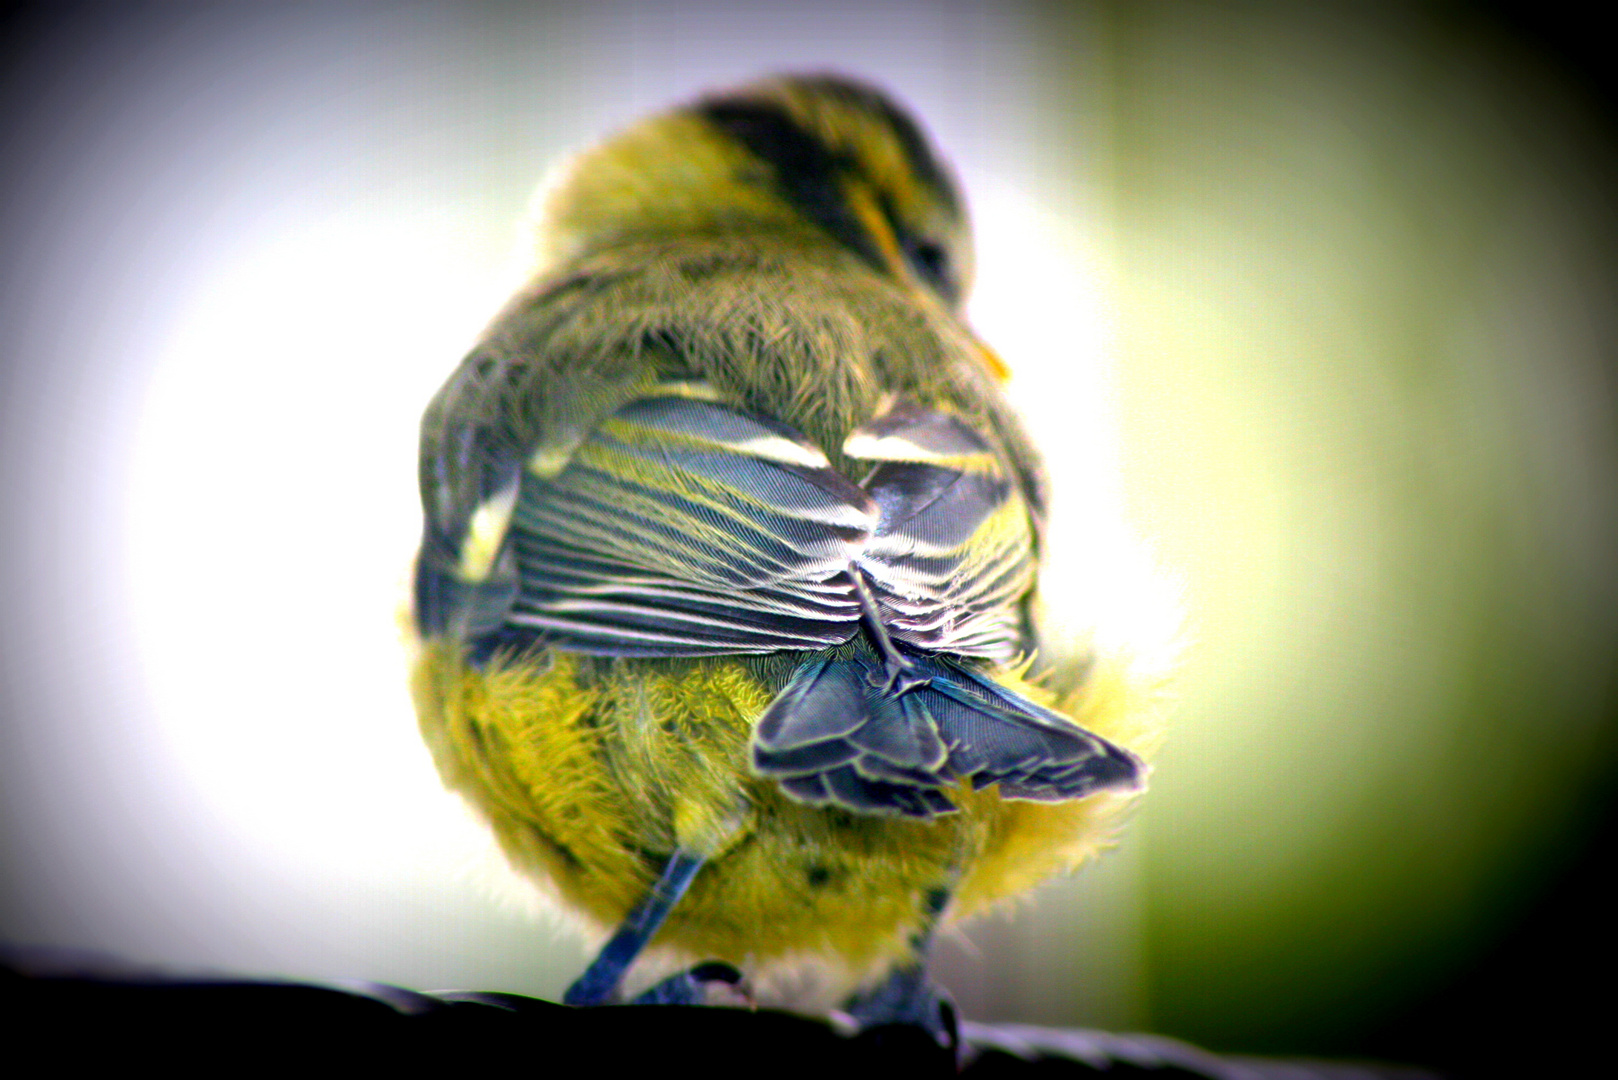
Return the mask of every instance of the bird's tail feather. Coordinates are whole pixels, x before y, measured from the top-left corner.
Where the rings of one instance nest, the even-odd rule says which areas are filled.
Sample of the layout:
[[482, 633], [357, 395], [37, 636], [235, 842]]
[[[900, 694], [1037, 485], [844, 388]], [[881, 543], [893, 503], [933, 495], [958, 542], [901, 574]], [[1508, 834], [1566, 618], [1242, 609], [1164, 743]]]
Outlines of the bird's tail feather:
[[1080, 798], [1100, 791], [1138, 788], [1144, 776], [1144, 764], [1133, 754], [961, 664], [939, 656], [913, 657], [904, 681], [896, 685], [880, 660], [858, 658], [810, 660], [798, 669], [761, 718], [754, 735], [751, 758], [758, 773], [775, 778], [790, 797], [810, 804], [839, 806], [856, 812], [927, 818], [957, 809], [944, 790], [966, 780], [974, 790], [997, 784], [1002, 798], [1053, 802]]

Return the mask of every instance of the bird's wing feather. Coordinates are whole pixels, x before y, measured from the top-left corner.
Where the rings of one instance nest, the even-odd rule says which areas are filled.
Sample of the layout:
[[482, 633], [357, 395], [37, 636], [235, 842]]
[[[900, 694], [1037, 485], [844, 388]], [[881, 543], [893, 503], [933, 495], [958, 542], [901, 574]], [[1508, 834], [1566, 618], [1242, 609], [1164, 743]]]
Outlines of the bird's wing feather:
[[880, 522], [857, 563], [871, 582], [885, 627], [894, 639], [927, 650], [1006, 661], [1020, 645], [1018, 603], [1035, 580], [1035, 545], [1031, 517], [1023, 497], [990, 446], [960, 419], [937, 410], [902, 402], [853, 432], [844, 444], [845, 454], [876, 463], [861, 485], [879, 506]]
[[848, 640], [856, 629], [860, 608], [845, 571], [876, 525], [876, 509], [864, 492], [831, 468], [823, 454], [802, 436], [778, 423], [699, 397], [672, 394], [632, 400], [601, 423], [553, 476], [524, 473], [511, 518], [510, 540], [519, 588], [505, 621], [563, 649], [607, 655], [697, 655], [823, 648]]

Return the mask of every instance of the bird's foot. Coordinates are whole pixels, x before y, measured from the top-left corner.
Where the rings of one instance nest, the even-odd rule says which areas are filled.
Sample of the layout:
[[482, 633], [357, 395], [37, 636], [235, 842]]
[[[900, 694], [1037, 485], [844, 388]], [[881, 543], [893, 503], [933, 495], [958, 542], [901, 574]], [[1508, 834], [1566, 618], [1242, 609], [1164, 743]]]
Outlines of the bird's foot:
[[720, 961], [709, 961], [695, 966], [663, 980], [633, 999], [633, 1005], [752, 1005], [750, 991], [741, 972], [730, 964]]
[[959, 1037], [956, 1009], [947, 992], [932, 982], [921, 965], [907, 965], [895, 969], [882, 983], [848, 1001], [843, 1010], [862, 1030], [885, 1025], [905, 1024], [923, 1027], [940, 1045], [958, 1051]]

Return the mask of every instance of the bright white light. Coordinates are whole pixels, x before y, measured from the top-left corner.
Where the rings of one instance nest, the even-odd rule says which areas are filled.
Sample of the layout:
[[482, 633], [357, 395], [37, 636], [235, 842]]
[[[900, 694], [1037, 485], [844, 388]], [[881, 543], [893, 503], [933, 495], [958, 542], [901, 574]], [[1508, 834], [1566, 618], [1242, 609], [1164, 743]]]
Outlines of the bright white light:
[[417, 734], [408, 695], [399, 617], [420, 522], [412, 464], [420, 411], [506, 290], [479, 259], [453, 217], [346, 214], [287, 233], [243, 256], [196, 297], [161, 357], [142, 405], [140, 433], [127, 461], [129, 605], [154, 714], [208, 814], [225, 823], [243, 847], [374, 879], [407, 871], [427, 853], [460, 850], [482, 833], [461, 814], [446, 813], [444, 793]]
[[1182, 620], [1180, 591], [1159, 569], [1126, 518], [1114, 384], [1115, 325], [1105, 261], [1086, 222], [1049, 211], [1014, 189], [989, 185], [974, 193], [979, 280], [971, 305], [972, 324], [1012, 368], [1008, 394], [1045, 458], [1053, 492], [1041, 586], [1052, 641], [1087, 642], [1107, 653], [1127, 655], [1151, 671], [1172, 662]]

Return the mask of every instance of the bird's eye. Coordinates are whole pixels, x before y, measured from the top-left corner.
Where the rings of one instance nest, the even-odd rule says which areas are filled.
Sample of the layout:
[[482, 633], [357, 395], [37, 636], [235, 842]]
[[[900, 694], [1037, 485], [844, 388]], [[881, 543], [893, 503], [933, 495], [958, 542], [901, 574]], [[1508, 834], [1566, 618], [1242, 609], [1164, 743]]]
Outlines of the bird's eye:
[[952, 277], [948, 251], [941, 243], [929, 240], [920, 240], [906, 244], [906, 255], [913, 269], [921, 279], [943, 297], [952, 302], [956, 299], [956, 286]]

